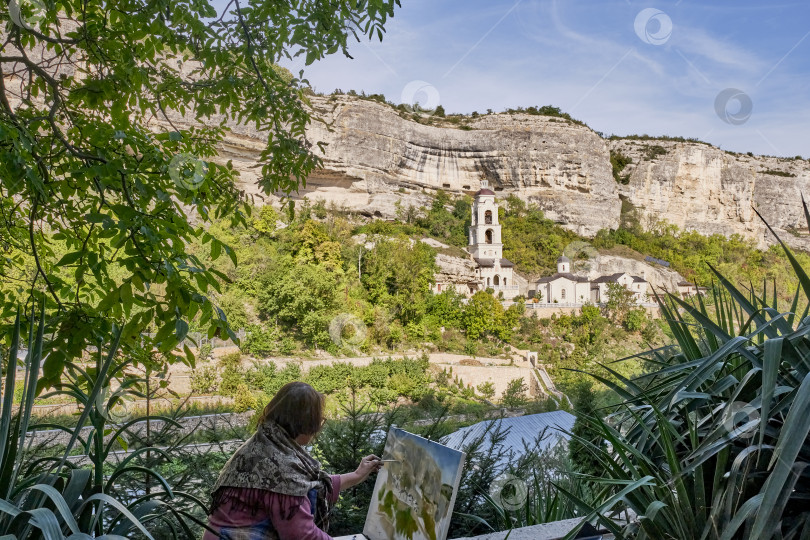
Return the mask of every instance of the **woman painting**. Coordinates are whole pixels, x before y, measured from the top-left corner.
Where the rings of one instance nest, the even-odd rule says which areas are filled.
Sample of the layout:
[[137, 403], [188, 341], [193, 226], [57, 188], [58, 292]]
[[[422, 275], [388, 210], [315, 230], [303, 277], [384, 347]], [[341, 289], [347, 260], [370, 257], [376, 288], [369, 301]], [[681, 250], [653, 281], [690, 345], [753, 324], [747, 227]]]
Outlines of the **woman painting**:
[[371, 473], [379, 470], [383, 461], [372, 455], [364, 457], [355, 472], [329, 476], [321, 470], [320, 464], [303, 449], [318, 433], [323, 423], [324, 396], [304, 382], [291, 382], [282, 387], [265, 408], [260, 418], [256, 433], [240, 447], [225, 465], [212, 491], [213, 500], [209, 522], [210, 530], [206, 530], [203, 540], [325, 540], [332, 538], [325, 533], [331, 506], [336, 502], [339, 492], [366, 480]]

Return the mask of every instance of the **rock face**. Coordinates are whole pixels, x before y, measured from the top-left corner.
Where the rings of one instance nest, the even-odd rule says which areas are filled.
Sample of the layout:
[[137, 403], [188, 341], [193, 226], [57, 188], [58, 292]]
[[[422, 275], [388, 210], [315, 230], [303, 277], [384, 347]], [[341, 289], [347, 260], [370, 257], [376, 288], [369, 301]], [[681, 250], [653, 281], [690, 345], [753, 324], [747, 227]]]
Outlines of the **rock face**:
[[[298, 195], [325, 201], [336, 208], [387, 218], [396, 218], [398, 207], [430, 205], [432, 190], [441, 189], [456, 193], [477, 191], [485, 179], [499, 196], [513, 194], [540, 207], [549, 218], [587, 237], [601, 229], [618, 227], [623, 199], [633, 204], [649, 219], [662, 220], [705, 234], [739, 234], [764, 246], [774, 241], [753, 210], [758, 210], [784, 241], [796, 247], [810, 249], [810, 239], [795, 232], [806, 230], [801, 204], [801, 193], [810, 194], [810, 165], [807, 160], [733, 154], [702, 143], [661, 140], [606, 140], [590, 129], [562, 118], [520, 114], [490, 114], [467, 120], [463, 126], [433, 117], [434, 126], [404, 118], [391, 106], [351, 96], [313, 96], [310, 103], [320, 120], [312, 123], [306, 137], [313, 143], [326, 143], [323, 169], [313, 173]], [[240, 173], [242, 186], [248, 193], [259, 194], [257, 162], [267, 137], [250, 126], [230, 125], [231, 131], [220, 146], [220, 161], [231, 160]], [[629, 178], [624, 186], [613, 179], [609, 153], [617, 151], [633, 160], [620, 174]], [[6, 88], [20, 92], [28, 80], [11, 75], [15, 64], [3, 65]], [[78, 75], [69, 64], [47, 64], [46, 70], [69, 78]], [[169, 118], [177, 125], [187, 125], [194, 120], [169, 110]], [[27, 51], [33, 61], [42, 59], [41, 47]], [[155, 127], [169, 129], [170, 125], [155, 121]], [[184, 62], [183, 70], [190, 72], [192, 65]]]
[[[561, 118], [521, 114], [491, 114], [467, 120], [464, 129], [434, 117], [432, 126], [403, 117], [391, 106], [350, 96], [314, 96], [311, 105], [322, 121], [313, 122], [307, 134], [311, 143], [325, 143], [322, 169], [313, 173], [298, 195], [325, 202], [335, 208], [389, 219], [397, 217], [398, 208], [429, 206], [433, 192], [439, 188], [452, 193], [475, 193], [485, 179], [500, 198], [513, 194], [539, 206], [549, 218], [586, 237], [603, 228], [618, 228], [623, 199], [638, 208], [647, 220], [662, 220], [703, 234], [742, 235], [763, 247], [775, 241], [753, 210], [758, 210], [785, 242], [797, 248], [810, 249], [810, 240], [796, 231], [806, 231], [800, 194], [810, 194], [810, 163], [805, 160], [728, 153], [705, 143], [662, 140], [604, 139], [590, 129]], [[221, 144], [221, 160], [233, 160], [247, 192], [258, 194], [256, 162], [264, 144], [263, 135], [246, 126], [230, 126], [232, 131]], [[629, 181], [625, 186], [613, 180], [610, 153], [620, 153], [633, 161], [619, 173]]]
[[[389, 105], [347, 96], [312, 97], [312, 106], [324, 122], [314, 122], [307, 134], [312, 143], [325, 142], [324, 168], [312, 174], [298, 195], [325, 202], [337, 208], [385, 218], [395, 218], [399, 207], [429, 205], [433, 190], [441, 189], [453, 193], [475, 193], [485, 179], [500, 198], [512, 194], [541, 207], [548, 217], [584, 236], [591, 236], [603, 228], [618, 228], [623, 199], [637, 207], [648, 220], [665, 220], [682, 228], [709, 234], [739, 234], [764, 246], [774, 241], [753, 210], [757, 209], [786, 243], [809, 250], [810, 240], [791, 231], [805, 230], [800, 193], [810, 193], [810, 165], [804, 160], [732, 154], [703, 143], [659, 140], [605, 140], [589, 128], [559, 118], [521, 114], [493, 114], [467, 120], [464, 130], [445, 121], [442, 127], [411, 121]], [[222, 146], [222, 158], [231, 159], [242, 174], [245, 190], [257, 192], [254, 164], [262, 144], [257, 133], [236, 126]], [[620, 174], [630, 176], [626, 186], [613, 180], [609, 153], [618, 152], [633, 160]]]
[[311, 175], [306, 191], [314, 198], [328, 199], [340, 207], [355, 210], [373, 209], [384, 217], [395, 217], [395, 201], [403, 200], [402, 205], [423, 204], [418, 195], [424, 188], [460, 192], [476, 192], [484, 179], [498, 195], [515, 194], [525, 200], [537, 203], [549, 217], [584, 235], [594, 235], [599, 229], [617, 226], [621, 207], [617, 185], [611, 175], [607, 145], [594, 131], [559, 118], [523, 115], [489, 115], [470, 121], [469, 130], [425, 125], [404, 119], [390, 106], [343, 96], [313, 98], [313, 105], [329, 125], [314, 123], [308, 134], [311, 140], [327, 142], [323, 170]]
[[476, 268], [475, 262], [468, 258], [463, 258], [439, 253], [436, 256], [436, 262], [438, 269], [435, 278], [436, 283], [445, 283], [450, 285], [457, 286], [457, 290], [462, 290], [466, 288], [468, 283], [477, 281]]
[[659, 293], [663, 290], [674, 292], [678, 291], [677, 284], [685, 279], [677, 272], [664, 267], [656, 266], [630, 258], [613, 255], [600, 255], [596, 260], [593, 271], [588, 274], [589, 279], [595, 279], [601, 276], [608, 275], [619, 272], [625, 272], [645, 278], [652, 289]]
[[737, 234], [754, 239], [762, 246], [774, 240], [754, 211], [758, 210], [784, 241], [799, 247], [808, 248], [808, 241], [795, 236], [790, 231], [806, 229], [801, 202], [801, 193], [807, 193], [810, 186], [810, 168], [805, 160], [752, 156], [728, 153], [706, 144], [665, 141], [618, 140], [609, 142], [610, 149], [631, 158], [633, 162], [622, 171], [622, 176], [629, 175], [629, 184], [620, 186], [620, 195], [640, 209], [646, 217], [659, 220], [664, 219], [684, 229], [696, 230], [704, 234]]

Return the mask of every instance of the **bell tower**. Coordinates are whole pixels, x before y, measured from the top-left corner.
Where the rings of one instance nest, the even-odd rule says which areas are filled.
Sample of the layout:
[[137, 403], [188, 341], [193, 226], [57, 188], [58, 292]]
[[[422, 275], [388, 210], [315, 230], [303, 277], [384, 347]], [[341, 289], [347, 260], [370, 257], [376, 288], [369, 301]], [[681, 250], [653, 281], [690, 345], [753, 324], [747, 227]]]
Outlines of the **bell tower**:
[[475, 259], [500, 261], [503, 256], [503, 247], [501, 235], [501, 226], [498, 220], [498, 208], [495, 202], [495, 193], [488, 188], [488, 181], [482, 181], [482, 188], [476, 193], [472, 205], [472, 211], [471, 224], [469, 228], [469, 251]]

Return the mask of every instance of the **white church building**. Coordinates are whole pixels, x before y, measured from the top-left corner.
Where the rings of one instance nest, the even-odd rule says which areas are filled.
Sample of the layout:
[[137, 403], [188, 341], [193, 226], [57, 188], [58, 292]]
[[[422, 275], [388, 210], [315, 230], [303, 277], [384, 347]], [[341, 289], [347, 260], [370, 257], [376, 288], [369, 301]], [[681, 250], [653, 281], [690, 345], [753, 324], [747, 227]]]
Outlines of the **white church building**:
[[501, 226], [498, 220], [498, 207], [495, 201], [495, 193], [489, 189], [484, 181], [482, 188], [476, 193], [472, 205], [471, 224], [469, 228], [469, 243], [468, 250], [476, 263], [476, 272], [481, 289], [493, 289], [496, 295], [501, 291], [508, 300], [519, 294], [519, 288], [514, 279], [513, 270], [514, 264], [507, 259], [503, 258], [503, 246], [501, 234]]
[[540, 303], [569, 304], [580, 305], [586, 303], [600, 304], [608, 300], [608, 287], [612, 282], [623, 286], [633, 294], [634, 301], [638, 304], [643, 304], [649, 302], [648, 291], [648, 282], [642, 277], [632, 275], [626, 272], [622, 272], [601, 276], [592, 280], [588, 278], [571, 273], [571, 261], [568, 257], [562, 256], [557, 260], [557, 271], [554, 275], [537, 280], [536, 285], [535, 297]]

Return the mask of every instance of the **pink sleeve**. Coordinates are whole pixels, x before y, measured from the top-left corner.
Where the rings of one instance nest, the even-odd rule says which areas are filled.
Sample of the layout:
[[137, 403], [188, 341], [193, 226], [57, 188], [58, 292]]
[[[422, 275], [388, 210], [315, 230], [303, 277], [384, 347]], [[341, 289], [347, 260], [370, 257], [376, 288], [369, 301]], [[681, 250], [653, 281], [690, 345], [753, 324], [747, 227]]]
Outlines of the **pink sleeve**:
[[[280, 540], [333, 540], [330, 536], [317, 527], [314, 522], [314, 517], [311, 511], [311, 503], [307, 497], [300, 497], [271, 493], [269, 499], [269, 515], [272, 523], [278, 533]], [[337, 493], [337, 488], [332, 493]], [[339, 487], [339, 478], [337, 487]]]
[[329, 499], [330, 504], [334, 504], [338, 500], [341, 487], [341, 475], [330, 475], [332, 481], [333, 489], [331, 497]]

